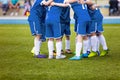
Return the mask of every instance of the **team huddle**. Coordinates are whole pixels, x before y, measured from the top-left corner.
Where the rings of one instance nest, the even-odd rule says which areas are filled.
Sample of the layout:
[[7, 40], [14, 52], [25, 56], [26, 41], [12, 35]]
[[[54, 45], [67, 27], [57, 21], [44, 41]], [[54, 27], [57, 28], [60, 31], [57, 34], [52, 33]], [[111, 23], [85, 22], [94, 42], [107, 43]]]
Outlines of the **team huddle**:
[[[34, 42], [34, 46], [32, 50], [32, 53], [34, 53], [34, 57], [37, 58], [46, 58], [46, 55], [40, 53], [40, 49], [42, 42], [46, 41], [47, 38], [48, 42], [48, 59], [53, 59], [54, 57], [57, 59], [62, 59], [66, 58], [66, 55], [63, 54], [62, 43], [62, 39], [65, 34], [66, 39], [65, 40], [65, 52], [69, 54], [72, 53], [70, 49], [70, 37], [71, 33], [70, 28], [70, 8], [72, 8], [74, 12], [74, 18], [75, 22], [74, 27], [74, 32], [76, 33], [75, 44], [75, 55], [72, 57], [68, 59], [73, 60], [81, 60], [82, 58], [93, 57], [98, 55], [101, 56], [105, 56], [108, 52], [109, 51], [107, 46], [105, 38], [102, 33], [103, 31], [102, 20], [103, 22], [103, 17], [97, 5], [95, 4], [90, 0], [47, 0], [49, 1], [43, 0], [35, 0], [35, 1], [30, 11], [30, 15], [28, 18], [29, 23], [31, 32], [34, 37], [35, 35]], [[103, 49], [100, 53], [99, 49], [99, 46], [101, 44]], [[55, 47], [54, 45], [54, 38], [56, 42]]]

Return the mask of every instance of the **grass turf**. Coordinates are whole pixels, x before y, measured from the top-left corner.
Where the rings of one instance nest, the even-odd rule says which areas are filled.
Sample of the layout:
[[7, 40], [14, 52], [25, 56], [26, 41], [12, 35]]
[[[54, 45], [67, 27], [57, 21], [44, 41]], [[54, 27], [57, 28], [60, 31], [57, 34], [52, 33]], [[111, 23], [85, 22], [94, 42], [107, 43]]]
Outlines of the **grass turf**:
[[[54, 59], [53, 60], [43, 59], [37, 59], [33, 58], [31, 53], [30, 52], [33, 46], [33, 38], [31, 35], [28, 25], [5, 25], [0, 24], [0, 80], [120, 80], [120, 39], [120, 33], [119, 35], [120, 29], [120, 25], [104, 25], [104, 35], [107, 41], [108, 46], [110, 50], [109, 54], [107, 56], [101, 57], [97, 56], [97, 57], [90, 58], [86, 58], [79, 61], [70, 61], [68, 58], [74, 55], [72, 54], [66, 54], [67, 56], [67, 58], [62, 60], [58, 60]], [[73, 30], [75, 28], [71, 27], [72, 34], [71, 37], [71, 48], [73, 52], [75, 49], [75, 43], [74, 45], [75, 39], [75, 34]], [[41, 51], [47, 55], [48, 55], [47, 44], [46, 42], [42, 44]]]

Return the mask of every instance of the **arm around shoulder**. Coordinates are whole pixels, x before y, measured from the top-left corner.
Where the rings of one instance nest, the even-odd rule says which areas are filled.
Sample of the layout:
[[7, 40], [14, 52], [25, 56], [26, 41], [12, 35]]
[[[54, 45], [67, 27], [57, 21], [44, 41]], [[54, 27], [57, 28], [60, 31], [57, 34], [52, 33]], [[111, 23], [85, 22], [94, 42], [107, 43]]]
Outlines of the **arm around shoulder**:
[[70, 5], [67, 3], [57, 3], [53, 2], [52, 1], [51, 6], [55, 6], [64, 7], [68, 7]]

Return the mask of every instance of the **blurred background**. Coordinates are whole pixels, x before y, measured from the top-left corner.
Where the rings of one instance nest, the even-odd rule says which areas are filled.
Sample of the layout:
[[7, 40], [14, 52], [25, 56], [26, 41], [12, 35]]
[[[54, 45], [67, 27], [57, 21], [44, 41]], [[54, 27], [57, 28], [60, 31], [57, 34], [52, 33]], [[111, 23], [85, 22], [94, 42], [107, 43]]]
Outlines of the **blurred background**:
[[[29, 8], [33, 5], [34, 1], [35, 0], [16, 0], [16, 3], [15, 3], [11, 4], [14, 5], [17, 7], [11, 6], [10, 2], [9, 4], [7, 1], [9, 0], [0, 0], [0, 16], [27, 16], [30, 14], [26, 12], [29, 12]], [[104, 16], [120, 16], [120, 0], [93, 0], [96, 4], [100, 5], [100, 7], [101, 11]], [[72, 9], [71, 12], [71, 18], [73, 14], [73, 13]], [[11, 1], [11, 3], [12, 3], [12, 0]]]
[[[29, 14], [31, 8], [34, 3], [35, 0], [0, 0], [0, 24], [28, 24], [28, 23], [27, 19], [30, 14], [30, 12]], [[101, 13], [102, 13], [104, 17], [103, 22], [103, 24], [120, 24], [120, 0], [93, 0], [94, 3], [100, 6]], [[74, 24], [75, 20], [74, 22], [73, 15], [73, 11], [72, 8], [70, 13], [71, 19], [71, 24]]]

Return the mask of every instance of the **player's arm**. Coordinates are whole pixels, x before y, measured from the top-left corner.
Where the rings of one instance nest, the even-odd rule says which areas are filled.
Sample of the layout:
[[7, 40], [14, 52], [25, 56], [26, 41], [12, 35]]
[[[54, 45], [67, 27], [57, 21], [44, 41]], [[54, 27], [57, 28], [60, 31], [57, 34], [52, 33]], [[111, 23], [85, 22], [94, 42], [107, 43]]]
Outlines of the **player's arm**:
[[52, 1], [53, 3], [53, 0], [49, 0], [47, 1], [43, 0], [41, 3], [43, 4], [41, 5], [49, 6]]
[[64, 3], [73, 3], [79, 1], [77, 0], [64, 0]]
[[[81, 4], [85, 4], [87, 2], [83, 0], [64, 0], [65, 3], [72, 3], [77, 2]], [[90, 1], [91, 1], [92, 0], [90, 0]]]
[[64, 7], [68, 7], [70, 5], [67, 3], [57, 3], [53, 2], [49, 5], [54, 6]]

